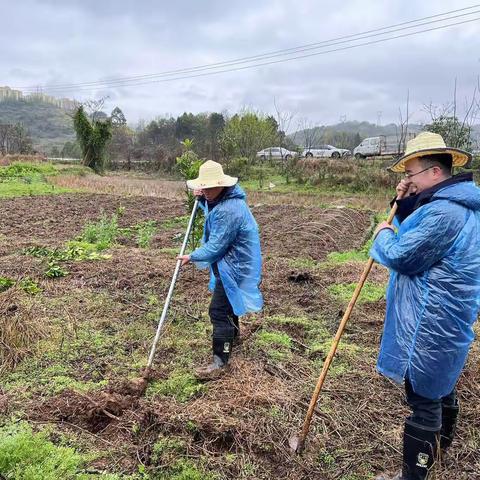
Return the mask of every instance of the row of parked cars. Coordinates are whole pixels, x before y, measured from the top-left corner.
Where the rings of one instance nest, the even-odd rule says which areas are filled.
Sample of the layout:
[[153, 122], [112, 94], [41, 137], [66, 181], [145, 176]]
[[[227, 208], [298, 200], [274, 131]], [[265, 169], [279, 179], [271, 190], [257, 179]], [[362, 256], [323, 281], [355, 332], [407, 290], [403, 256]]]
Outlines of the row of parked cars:
[[[304, 149], [299, 156], [306, 158], [317, 157], [325, 157], [338, 158], [351, 155], [351, 151], [347, 149], [338, 148], [331, 145], [321, 145], [317, 148]], [[262, 160], [273, 159], [283, 159], [288, 160], [299, 155], [298, 152], [291, 151], [285, 148], [279, 147], [270, 147], [257, 152], [256, 156]]]

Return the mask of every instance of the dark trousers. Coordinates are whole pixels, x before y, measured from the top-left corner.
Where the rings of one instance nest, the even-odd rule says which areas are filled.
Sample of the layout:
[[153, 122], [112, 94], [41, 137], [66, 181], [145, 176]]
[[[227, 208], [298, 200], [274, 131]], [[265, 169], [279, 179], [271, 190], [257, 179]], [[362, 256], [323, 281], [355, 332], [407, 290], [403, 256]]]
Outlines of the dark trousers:
[[218, 356], [226, 363], [230, 354], [234, 339], [239, 335], [239, 319], [234, 313], [225, 291], [224, 287], [219, 277], [216, 277], [216, 283], [209, 309], [209, 314], [213, 327], [213, 353]]
[[425, 428], [435, 430], [440, 430], [442, 423], [442, 411], [447, 407], [453, 407], [457, 405], [456, 389], [455, 389], [448, 395], [440, 399], [432, 400], [419, 395], [415, 393], [407, 377], [405, 380], [405, 387], [407, 402], [412, 410], [412, 415], [407, 419], [411, 422]]

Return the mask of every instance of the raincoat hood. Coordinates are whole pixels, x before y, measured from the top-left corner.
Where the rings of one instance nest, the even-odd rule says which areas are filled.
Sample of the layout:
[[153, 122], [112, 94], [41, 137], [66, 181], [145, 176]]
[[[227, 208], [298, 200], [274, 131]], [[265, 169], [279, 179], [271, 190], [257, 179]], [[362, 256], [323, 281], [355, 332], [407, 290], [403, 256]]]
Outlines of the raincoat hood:
[[432, 195], [432, 200], [438, 200], [442, 199], [451, 201], [463, 206], [471, 210], [480, 211], [480, 188], [477, 187], [473, 181], [468, 181], [454, 184], [441, 189]]

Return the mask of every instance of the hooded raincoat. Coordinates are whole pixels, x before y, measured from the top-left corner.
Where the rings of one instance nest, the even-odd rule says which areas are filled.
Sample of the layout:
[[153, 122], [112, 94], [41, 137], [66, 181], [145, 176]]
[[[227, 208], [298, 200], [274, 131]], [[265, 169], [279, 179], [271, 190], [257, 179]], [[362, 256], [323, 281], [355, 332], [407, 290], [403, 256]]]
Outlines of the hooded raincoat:
[[258, 226], [246, 202], [246, 195], [238, 184], [229, 189], [216, 206], [209, 211], [208, 203], [204, 201], [200, 204], [205, 214], [205, 222], [202, 246], [194, 251], [190, 256], [191, 260], [200, 268], [210, 267], [210, 281], [209, 288], [213, 291], [215, 287], [216, 279], [213, 273], [212, 264], [217, 263], [218, 271], [227, 296], [236, 316], [241, 316], [248, 312], [255, 312], [261, 310], [263, 303], [263, 299], [259, 289], [262, 261]]
[[428, 198], [428, 202], [415, 210], [404, 219], [395, 234], [391, 229], [380, 230], [370, 252], [374, 260], [390, 269], [391, 273], [387, 294], [387, 308], [384, 329], [377, 366], [379, 372], [399, 383], [407, 377], [416, 393], [430, 399], [439, 399], [452, 391], [465, 364], [470, 346], [474, 338], [473, 325], [478, 315], [480, 304], [480, 189], [471, 181], [449, 182], [447, 186], [436, 191]]

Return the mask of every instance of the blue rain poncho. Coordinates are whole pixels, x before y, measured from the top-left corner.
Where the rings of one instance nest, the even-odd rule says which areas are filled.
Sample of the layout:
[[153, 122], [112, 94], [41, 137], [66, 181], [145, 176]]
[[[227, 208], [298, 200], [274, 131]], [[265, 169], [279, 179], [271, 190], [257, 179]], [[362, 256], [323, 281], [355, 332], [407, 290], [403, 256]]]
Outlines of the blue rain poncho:
[[190, 256], [191, 260], [200, 268], [210, 267], [210, 279], [209, 288], [213, 291], [216, 281], [212, 268], [212, 264], [217, 263], [220, 278], [235, 315], [240, 316], [248, 312], [255, 312], [261, 310], [263, 303], [263, 299], [259, 289], [262, 261], [258, 226], [246, 202], [246, 195], [238, 184], [229, 189], [217, 205], [209, 211], [207, 202], [200, 202], [205, 214], [205, 222], [202, 246], [194, 251]]
[[390, 269], [391, 274], [387, 294], [387, 307], [384, 329], [377, 366], [379, 372], [399, 383], [408, 378], [417, 394], [430, 399], [439, 399], [452, 391], [465, 364], [470, 346], [474, 338], [473, 325], [478, 315], [480, 304], [480, 190], [471, 180], [446, 186], [435, 192], [428, 203], [413, 211], [400, 225], [397, 234], [390, 229], [381, 230], [375, 240], [370, 253], [374, 260]]

